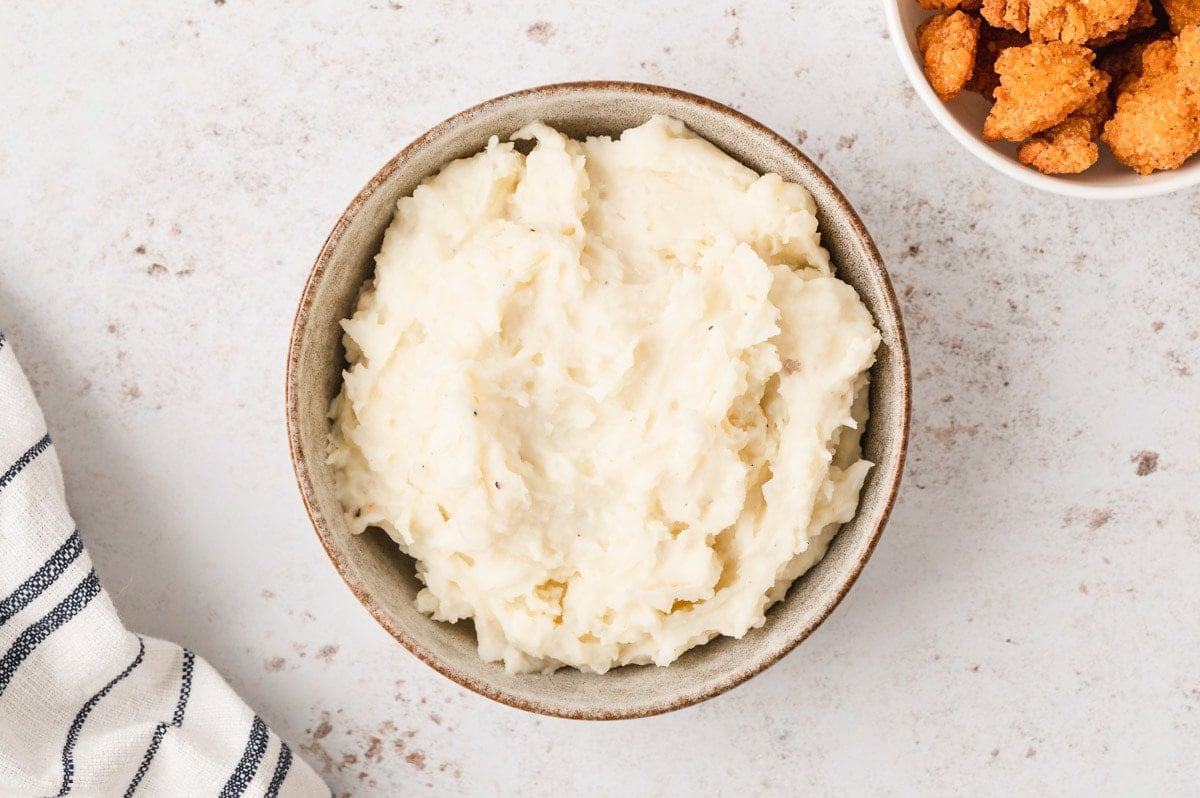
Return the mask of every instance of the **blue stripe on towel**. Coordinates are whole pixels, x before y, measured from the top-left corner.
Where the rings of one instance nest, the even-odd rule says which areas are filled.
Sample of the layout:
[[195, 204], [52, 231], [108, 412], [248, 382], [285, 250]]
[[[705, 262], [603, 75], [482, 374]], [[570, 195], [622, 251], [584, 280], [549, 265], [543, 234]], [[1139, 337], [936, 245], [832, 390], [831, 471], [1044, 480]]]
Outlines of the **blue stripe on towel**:
[[0, 627], [54, 583], [58, 578], [83, 550], [81, 538], [77, 529], [54, 553], [42, 566], [12, 593], [0, 601]]
[[0, 695], [2, 695], [19, 667], [32, 651], [55, 631], [68, 622], [84, 608], [101, 590], [100, 583], [93, 568], [72, 592], [48, 613], [18, 635], [12, 646], [0, 660]]
[[72, 786], [74, 771], [73, 751], [84, 723], [95, 705], [109, 693], [116, 684], [128, 676], [143, 661], [145, 653], [145, 641], [139, 636], [139, 650], [133, 661], [89, 700], [78, 712], [68, 732], [66, 742], [62, 752], [63, 774], [63, 780], [57, 797], [66, 796]]
[[268, 738], [268, 731], [264, 722], [259, 716], [255, 715], [246, 748], [234, 772], [230, 777], [219, 794], [220, 798], [239, 798], [248, 786], [259, 766], [267, 748]]
[[47, 448], [48, 448], [51, 442], [48, 432], [36, 443], [32, 446], [0, 477], [0, 489], [2, 489], [12, 482], [16, 477], [27, 465]]
[[289, 771], [293, 756], [291, 751], [287, 743], [281, 741], [281, 745], [276, 767], [264, 798], [277, 798], [279, 790], [283, 783]]
[[131, 798], [135, 793], [139, 784], [147, 772], [168, 729], [172, 727], [181, 727], [191, 690], [195, 656], [192, 651], [184, 649], [181, 673], [180, 693], [172, 719], [171, 723], [161, 722], [156, 726], [152, 740], [134, 777], [124, 794], [124, 798]]
[[180, 727], [183, 721], [188, 701], [190, 697], [195, 657], [194, 653], [190, 650], [184, 648], [180, 694], [171, 724], [176, 727]]

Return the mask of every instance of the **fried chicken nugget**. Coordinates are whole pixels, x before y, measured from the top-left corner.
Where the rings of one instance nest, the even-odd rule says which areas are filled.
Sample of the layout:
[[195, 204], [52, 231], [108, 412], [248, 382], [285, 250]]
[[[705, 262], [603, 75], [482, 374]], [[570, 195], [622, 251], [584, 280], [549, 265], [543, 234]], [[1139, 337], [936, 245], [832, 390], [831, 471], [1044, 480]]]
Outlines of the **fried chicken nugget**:
[[918, 4], [924, 9], [934, 11], [973, 10], [980, 8], [982, 4], [983, 0], [917, 0]]
[[1056, 41], [1080, 43], [1112, 33], [1126, 23], [1136, 11], [1138, 0], [1029, 0], [1028, 28], [1033, 42]]
[[1200, 100], [1200, 22], [1186, 27], [1178, 34], [1176, 41], [1176, 65], [1180, 73], [1180, 77], [1192, 100]]
[[978, 93], [990, 100], [994, 98], [995, 89], [999, 87], [1000, 81], [995, 69], [995, 63], [1001, 52], [1012, 47], [1022, 47], [1030, 44], [1028, 37], [1013, 30], [982, 24], [976, 52], [975, 67], [971, 77], [965, 88]]
[[1042, 133], [1036, 134], [1018, 149], [1018, 160], [1025, 165], [1032, 166], [1045, 174], [1070, 174], [1082, 172], [1094, 165], [1099, 158], [1099, 148], [1096, 141], [1105, 122], [1111, 114], [1111, 102], [1106, 92], [1101, 92], [1061, 123]]
[[1173, 33], [1178, 34], [1185, 28], [1191, 25], [1200, 24], [1200, 0], [1161, 0], [1161, 4], [1168, 18], [1170, 28]]
[[1167, 32], [1152, 31], [1132, 37], [1098, 52], [1096, 63], [1096, 67], [1109, 74], [1112, 80], [1110, 92], [1113, 97], [1119, 96], [1132, 82], [1142, 75], [1142, 57], [1147, 47], [1155, 41], [1170, 41], [1171, 37]]
[[1107, 47], [1125, 40], [1134, 35], [1153, 28], [1157, 22], [1157, 18], [1152, 0], [1138, 0], [1137, 6], [1128, 20], [1118, 28], [1102, 36], [1088, 40], [1086, 44], [1094, 49]]
[[1065, 121], [1023, 143], [1018, 150], [1018, 160], [1024, 165], [1033, 167], [1044, 174], [1076, 174], [1084, 171], [1096, 163], [1099, 157], [1099, 148], [1089, 134], [1089, 126], [1086, 121], [1069, 116]]
[[1104, 125], [1112, 115], [1114, 106], [1108, 92], [1102, 91], [1070, 115], [1071, 117], [1087, 123], [1090, 138], [1094, 140], [1099, 138]]
[[1140, 76], [1127, 80], [1116, 100], [1116, 112], [1106, 124], [1101, 138], [1108, 144], [1117, 160], [1143, 174], [1177, 168], [1200, 149], [1200, 24], [1184, 28], [1174, 40], [1152, 42], [1143, 50]]
[[941, 100], [946, 101], [958, 96], [971, 76], [974, 69], [980, 26], [979, 20], [960, 11], [940, 13], [924, 22], [918, 30], [918, 45], [924, 59], [924, 67], [931, 86]]
[[993, 27], [1013, 30], [1024, 33], [1028, 30], [1031, 0], [984, 0], [980, 11], [983, 17]]
[[997, 59], [995, 68], [1000, 78], [1000, 85], [995, 92], [996, 101], [985, 121], [984, 138], [988, 141], [1021, 141], [1036, 133], [1058, 124], [1109, 86], [1110, 77], [1092, 66], [1095, 56], [1094, 52], [1080, 45], [1061, 42], [1048, 42], [1004, 50]]

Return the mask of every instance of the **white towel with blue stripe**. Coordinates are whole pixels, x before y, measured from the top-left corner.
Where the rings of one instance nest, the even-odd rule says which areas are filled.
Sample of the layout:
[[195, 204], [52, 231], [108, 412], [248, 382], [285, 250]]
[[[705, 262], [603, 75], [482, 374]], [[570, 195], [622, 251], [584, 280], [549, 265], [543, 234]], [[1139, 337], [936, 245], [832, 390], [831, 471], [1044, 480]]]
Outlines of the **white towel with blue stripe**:
[[67, 507], [59, 464], [38, 404], [4, 336], [0, 332], [0, 796], [330, 796], [330, 792], [318, 776], [284, 744], [205, 661], [174, 644], [135, 635], [124, 628], [90, 561]]

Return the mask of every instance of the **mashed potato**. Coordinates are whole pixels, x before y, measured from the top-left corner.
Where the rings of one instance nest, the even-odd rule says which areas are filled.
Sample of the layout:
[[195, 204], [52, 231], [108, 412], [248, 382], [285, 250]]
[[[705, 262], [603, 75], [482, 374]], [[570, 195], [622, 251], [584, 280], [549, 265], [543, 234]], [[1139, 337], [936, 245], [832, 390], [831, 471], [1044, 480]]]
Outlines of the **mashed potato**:
[[619, 137], [574, 141], [539, 123], [513, 137], [537, 141], [529, 156], [493, 138], [483, 153], [450, 164], [401, 201], [352, 318], [343, 322], [349, 367], [332, 409], [330, 459], [351, 530], [380, 526], [418, 563], [420, 610], [441, 621], [474, 620], [480, 655], [515, 672], [548, 671], [564, 665], [599, 672], [627, 663], [666, 664], [719, 634], [739, 637], [764, 623], [766, 611], [824, 552], [838, 526], [852, 517], [869, 463], [861, 459], [859, 431], [867, 415], [867, 381], [880, 335], [854, 289], [834, 277], [818, 235], [814, 201], [803, 188], [773, 175], [758, 176], [671, 118], [657, 117]]

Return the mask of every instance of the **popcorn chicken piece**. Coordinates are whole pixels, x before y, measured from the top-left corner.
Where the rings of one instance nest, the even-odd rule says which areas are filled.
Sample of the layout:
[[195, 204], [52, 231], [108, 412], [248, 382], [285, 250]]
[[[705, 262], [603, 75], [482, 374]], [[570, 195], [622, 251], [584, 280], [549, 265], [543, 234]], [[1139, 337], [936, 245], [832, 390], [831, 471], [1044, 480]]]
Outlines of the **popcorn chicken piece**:
[[1034, 167], [1045, 174], [1070, 174], [1082, 172], [1097, 162], [1099, 155], [1099, 146], [1095, 142], [1111, 112], [1111, 102], [1106, 92], [1101, 92], [1061, 123], [1042, 133], [1036, 134], [1018, 148], [1018, 160], [1023, 164]]
[[1031, 0], [983, 0], [981, 11], [983, 17], [992, 27], [1009, 29], [1024, 33], [1028, 30]]
[[1028, 27], [1033, 42], [1058, 41], [1073, 43], [1083, 43], [1091, 39], [1102, 37], [1118, 29], [1130, 19], [1137, 7], [1138, 0], [1029, 0], [1029, 14]]
[[1191, 25], [1200, 24], [1200, 0], [1161, 0], [1161, 4], [1168, 18], [1170, 28], [1173, 33], [1178, 34], [1185, 28]]
[[1200, 22], [1183, 28], [1176, 39], [1176, 65], [1180, 73], [1180, 78], [1190, 95], [1194, 99], [1200, 98]]
[[1100, 135], [1104, 125], [1113, 113], [1114, 107], [1113, 102], [1108, 93], [1102, 91], [1071, 114], [1070, 118], [1080, 119], [1087, 123], [1090, 138], [1097, 139]]
[[1151, 0], [1138, 0], [1137, 6], [1128, 20], [1118, 28], [1109, 33], [1097, 38], [1090, 39], [1086, 44], [1094, 49], [1107, 47], [1125, 40], [1133, 35], [1153, 28], [1157, 22], [1154, 6]]
[[982, 4], [983, 0], [917, 0], [918, 4], [923, 8], [927, 10], [941, 11], [966, 10], [977, 10]]
[[925, 72], [933, 89], [940, 99], [944, 101], [957, 97], [973, 73], [980, 26], [979, 20], [960, 11], [942, 13], [927, 20], [918, 30], [918, 45], [924, 59]]
[[1165, 32], [1148, 32], [1125, 40], [1098, 52], [1096, 63], [1096, 67], [1109, 74], [1112, 80], [1110, 92], [1113, 97], [1118, 96], [1132, 80], [1139, 78], [1142, 73], [1142, 56], [1147, 47], [1155, 41], [1170, 41], [1171, 35]]
[[1080, 45], [1060, 42], [1048, 42], [1004, 50], [997, 58], [995, 68], [1000, 78], [1000, 85], [995, 92], [996, 101], [984, 124], [984, 138], [988, 141], [1021, 141], [1036, 133], [1058, 124], [1109, 86], [1110, 77], [1092, 66], [1095, 56], [1094, 52]]
[[1116, 100], [1116, 112], [1106, 124], [1101, 138], [1108, 144], [1117, 160], [1143, 174], [1177, 168], [1200, 149], [1200, 24], [1184, 28], [1174, 40], [1151, 42], [1142, 52], [1140, 75], [1126, 79]]
[[999, 77], [995, 70], [995, 63], [1000, 53], [1009, 48], [1027, 46], [1030, 42], [1027, 36], [1009, 29], [993, 27], [989, 25], [982, 25], [976, 52], [975, 67], [972, 75], [965, 88], [983, 95], [989, 99], [994, 99], [994, 90], [1000, 86]]
[[1018, 159], [1022, 164], [1033, 167], [1045, 174], [1071, 174], [1083, 172], [1096, 163], [1099, 157], [1099, 147], [1088, 134], [1088, 125], [1086, 121], [1069, 116], [1065, 121], [1023, 143], [1018, 150]]

